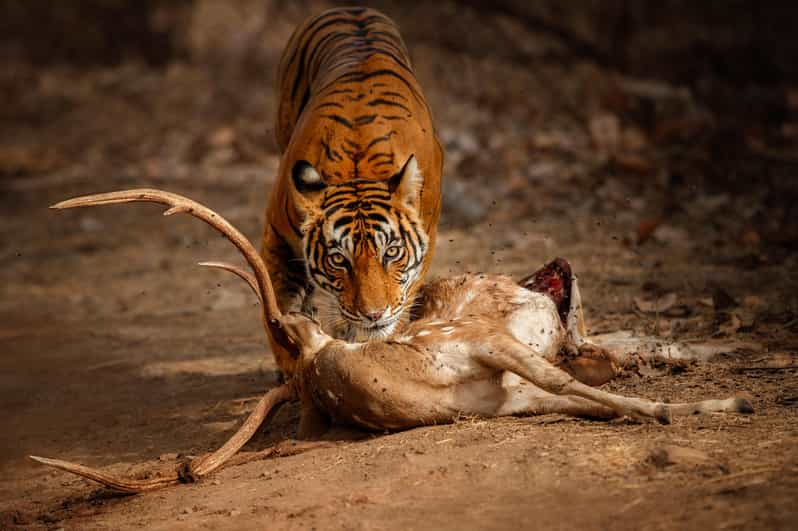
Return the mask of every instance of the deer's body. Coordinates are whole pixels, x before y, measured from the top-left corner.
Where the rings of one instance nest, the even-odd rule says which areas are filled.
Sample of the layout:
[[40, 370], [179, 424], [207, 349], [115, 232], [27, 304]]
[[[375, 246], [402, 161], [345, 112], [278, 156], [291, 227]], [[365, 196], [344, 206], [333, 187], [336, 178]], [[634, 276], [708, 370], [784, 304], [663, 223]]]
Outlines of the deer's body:
[[374, 429], [402, 429], [423, 424], [446, 423], [461, 415], [493, 416], [516, 412], [512, 406], [520, 389], [505, 384], [504, 369], [496, 360], [506, 350], [525, 350], [531, 356], [553, 359], [559, 351], [567, 335], [561, 323], [554, 302], [546, 295], [529, 291], [508, 278], [499, 276], [469, 275], [434, 282], [426, 287], [428, 303], [422, 310], [424, 317], [413, 322], [399, 335], [385, 342], [349, 343], [333, 339], [316, 354], [303, 354], [300, 378], [314, 404], [336, 420]]

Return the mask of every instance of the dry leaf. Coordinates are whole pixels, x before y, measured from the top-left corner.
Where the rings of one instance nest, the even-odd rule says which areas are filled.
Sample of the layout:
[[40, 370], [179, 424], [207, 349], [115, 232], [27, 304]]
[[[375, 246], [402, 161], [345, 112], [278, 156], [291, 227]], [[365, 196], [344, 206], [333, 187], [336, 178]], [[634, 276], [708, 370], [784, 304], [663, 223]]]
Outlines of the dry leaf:
[[640, 155], [635, 153], [618, 153], [614, 156], [613, 160], [615, 164], [619, 169], [642, 175], [649, 175], [654, 172], [654, 167], [647, 159]]
[[745, 229], [740, 236], [740, 241], [745, 245], [754, 247], [759, 245], [761, 241], [761, 238], [758, 232], [752, 229]]
[[637, 229], [637, 244], [640, 245], [649, 239], [660, 223], [660, 220], [656, 218], [645, 218], [639, 222]]

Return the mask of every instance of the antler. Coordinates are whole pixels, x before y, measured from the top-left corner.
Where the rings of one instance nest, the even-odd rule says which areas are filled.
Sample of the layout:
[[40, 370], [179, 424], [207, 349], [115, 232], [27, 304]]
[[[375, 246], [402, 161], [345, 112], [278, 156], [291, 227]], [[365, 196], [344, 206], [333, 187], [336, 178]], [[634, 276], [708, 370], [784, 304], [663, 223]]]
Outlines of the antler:
[[[260, 299], [265, 325], [279, 330], [281, 314], [266, 267], [256, 249], [241, 232], [220, 215], [201, 204], [178, 194], [152, 189], [136, 189], [84, 196], [60, 202], [49, 208], [60, 209], [130, 202], [150, 202], [168, 205], [169, 209], [164, 212], [165, 217], [180, 212], [187, 213], [207, 223], [225, 236], [239, 249], [254, 272], [254, 276], [236, 266], [220, 262], [205, 262], [200, 265], [224, 269], [233, 272], [246, 281]], [[156, 489], [182, 482], [193, 481], [219, 468], [249, 440], [272, 409], [276, 406], [296, 396], [293, 387], [289, 382], [269, 391], [264, 395], [236, 433], [221, 447], [213, 453], [193, 459], [189, 464], [161, 477], [145, 480], [117, 478], [99, 470], [71, 462], [34, 456], [28, 456], [33, 460], [98, 482], [114, 490], [125, 493], [138, 493]]]
[[281, 315], [267, 269], [257, 250], [241, 232], [220, 215], [196, 201], [174, 193], [153, 189], [133, 189], [121, 191], [83, 196], [63, 201], [51, 206], [52, 209], [61, 209], [131, 202], [147, 202], [164, 204], [170, 207], [163, 215], [167, 216], [182, 212], [187, 213], [205, 222], [228, 238], [242, 253], [255, 274], [259, 295], [264, 302], [263, 309], [265, 323], [278, 325]]
[[149, 491], [184, 482], [192, 482], [216, 470], [234, 455], [252, 436], [272, 409], [295, 396], [293, 388], [290, 384], [284, 384], [269, 391], [264, 395], [236, 433], [221, 447], [212, 453], [195, 458], [187, 466], [179, 468], [161, 477], [143, 480], [118, 478], [97, 469], [66, 461], [30, 455], [29, 458], [42, 464], [72, 473], [100, 483], [105, 486], [119, 492], [131, 494]]

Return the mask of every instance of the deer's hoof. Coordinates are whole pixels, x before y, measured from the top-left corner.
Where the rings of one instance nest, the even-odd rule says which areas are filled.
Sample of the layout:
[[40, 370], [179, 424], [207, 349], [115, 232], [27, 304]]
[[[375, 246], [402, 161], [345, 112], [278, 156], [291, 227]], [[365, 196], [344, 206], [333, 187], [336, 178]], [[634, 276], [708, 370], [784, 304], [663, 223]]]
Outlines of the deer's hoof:
[[733, 406], [734, 406], [734, 411], [745, 414], [752, 414], [755, 412], [752, 404], [749, 400], [744, 398], [739, 397], [735, 398]]
[[654, 414], [655, 419], [661, 424], [666, 425], [671, 424], [671, 416], [669, 408], [664, 404], [659, 404], [655, 407]]

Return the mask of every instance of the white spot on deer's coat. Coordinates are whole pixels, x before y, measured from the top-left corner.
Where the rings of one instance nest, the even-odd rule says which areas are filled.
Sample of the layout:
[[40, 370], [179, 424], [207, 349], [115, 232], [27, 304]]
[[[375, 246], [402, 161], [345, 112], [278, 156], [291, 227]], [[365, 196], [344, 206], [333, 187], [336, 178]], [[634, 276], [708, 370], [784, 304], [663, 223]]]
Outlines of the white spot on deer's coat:
[[470, 303], [474, 301], [478, 293], [478, 287], [479, 283], [477, 282], [474, 287], [476, 289], [471, 289], [467, 291], [464, 299], [460, 303], [455, 311], [456, 314], [462, 314], [464, 310]]
[[430, 334], [431, 332], [430, 330], [422, 329], [424, 330], [420, 330], [416, 335], [418, 337], [422, 337]]
[[447, 326], [440, 329], [445, 333], [451, 333], [454, 329], [454, 327], [452, 326]]

